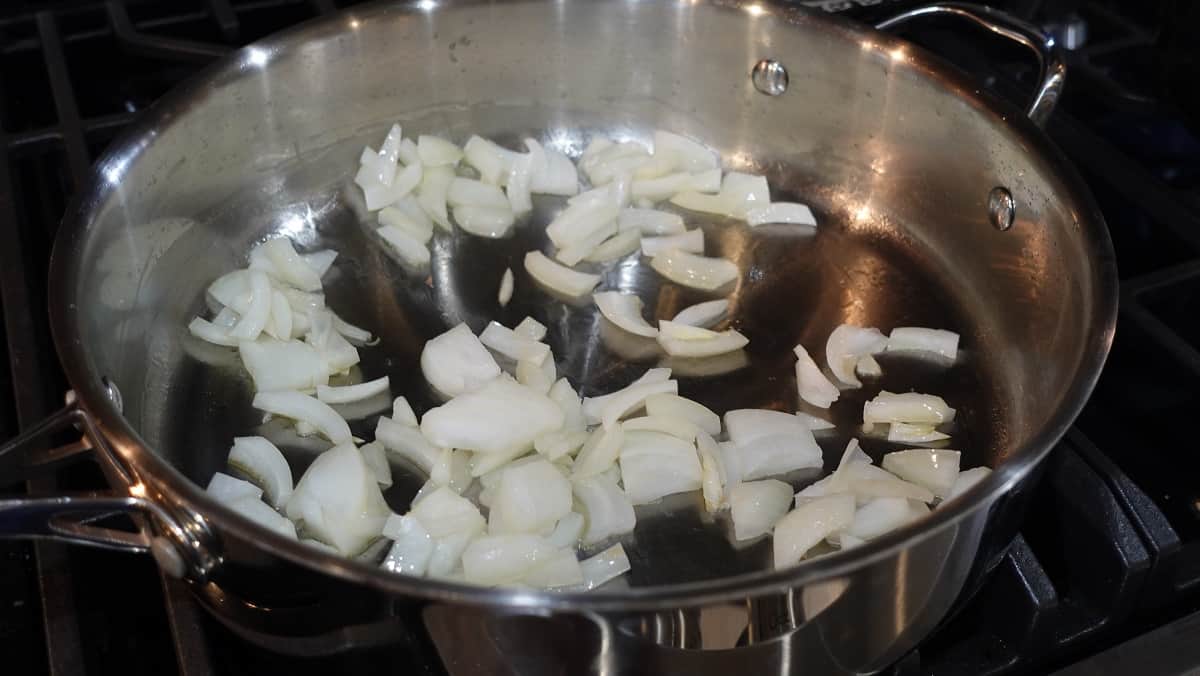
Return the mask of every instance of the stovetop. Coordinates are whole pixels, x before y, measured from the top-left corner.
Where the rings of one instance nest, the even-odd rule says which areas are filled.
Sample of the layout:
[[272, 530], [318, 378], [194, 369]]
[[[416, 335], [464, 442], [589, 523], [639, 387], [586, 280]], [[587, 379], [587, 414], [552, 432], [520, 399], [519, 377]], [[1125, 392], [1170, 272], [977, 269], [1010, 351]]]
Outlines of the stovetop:
[[[1106, 216], [1116, 249], [1122, 285], [1119, 326], [1108, 367], [1081, 418], [1051, 457], [1024, 529], [986, 585], [937, 631], [891, 670], [897, 676], [1044, 673], [1065, 667], [1067, 673], [1182, 673], [1200, 666], [1200, 553], [1200, 458], [1191, 446], [1188, 421], [1200, 407], [1200, 93], [1200, 55], [1194, 35], [1200, 4], [1174, 1], [1133, 3], [1097, 0], [1014, 0], [993, 3], [1053, 31], [1070, 53], [1067, 91], [1046, 131], [1084, 176]], [[0, 12], [0, 312], [5, 320], [0, 349], [0, 439], [10, 438], [59, 406], [66, 386], [52, 348], [45, 312], [47, 259], [65, 203], [101, 150], [143, 107], [229, 49], [350, 3], [331, 0], [198, 0], [163, 2], [112, 0], [105, 2], [8, 2]], [[181, 584], [160, 575], [150, 558], [45, 543], [0, 542], [0, 650], [10, 673], [107, 674], [376, 673], [440, 673], [435, 667], [407, 664], [401, 654], [380, 648], [313, 660], [283, 657], [252, 648], [198, 610]], [[965, 69], [997, 95], [1023, 103], [1036, 75], [1028, 56], [940, 18], [911, 26], [903, 34]], [[816, 0], [803, 3], [871, 22], [915, 3], [885, 0]], [[26, 484], [0, 487], [4, 493], [99, 486], [99, 473], [82, 465]]]

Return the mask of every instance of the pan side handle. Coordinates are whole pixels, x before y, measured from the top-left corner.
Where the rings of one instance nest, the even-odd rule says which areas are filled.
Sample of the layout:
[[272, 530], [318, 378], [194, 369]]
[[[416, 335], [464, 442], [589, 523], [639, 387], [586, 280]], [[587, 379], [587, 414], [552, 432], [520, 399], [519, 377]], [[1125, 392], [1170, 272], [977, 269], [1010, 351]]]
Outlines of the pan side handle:
[[1034, 53], [1040, 69], [1040, 83], [1027, 110], [1028, 117], [1039, 127], [1044, 127], [1055, 107], [1065, 82], [1067, 68], [1062, 51], [1053, 38], [1032, 25], [1007, 13], [984, 6], [967, 3], [947, 2], [920, 6], [906, 11], [877, 23], [874, 27], [879, 30], [887, 30], [919, 18], [935, 16], [952, 16], [967, 20], [987, 30], [1024, 46]]

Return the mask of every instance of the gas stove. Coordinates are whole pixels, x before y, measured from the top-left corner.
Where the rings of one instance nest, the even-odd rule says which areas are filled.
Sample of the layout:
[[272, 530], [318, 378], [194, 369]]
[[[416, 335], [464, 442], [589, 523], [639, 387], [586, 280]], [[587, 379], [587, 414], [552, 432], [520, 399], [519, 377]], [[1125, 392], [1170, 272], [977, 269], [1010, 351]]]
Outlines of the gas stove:
[[[1069, 52], [1068, 88], [1046, 131], [1085, 178], [1105, 214], [1116, 249], [1122, 284], [1119, 327], [1108, 367], [1080, 420], [1050, 457], [1024, 529], [988, 581], [913, 652], [890, 669], [897, 676], [1062, 673], [1186, 673], [1200, 664], [1200, 490], [1198, 466], [1184, 424], [1200, 405], [1200, 121], [1200, 98], [1195, 89], [1200, 59], [1193, 32], [1200, 14], [1192, 3], [1085, 0], [1016, 0], [993, 3], [1050, 31]], [[36, 2], [17, 0], [0, 9], [0, 312], [4, 320], [0, 352], [0, 439], [10, 438], [59, 407], [66, 386], [49, 337], [45, 308], [48, 259], [59, 218], [91, 162], [137, 113], [182, 80], [237, 46], [351, 3], [329, 0]], [[151, 559], [50, 543], [0, 542], [0, 648], [11, 673], [93, 674], [394, 673], [444, 673], [435, 663], [414, 664], [408, 651], [380, 647], [309, 659], [280, 656], [244, 642], [200, 610], [180, 583], [159, 574]], [[962, 68], [996, 95], [1023, 104], [1037, 73], [1028, 56], [950, 20], [910, 23], [903, 34]], [[77, 466], [1, 490], [5, 494], [100, 487], [103, 479], [94, 467]], [[912, 6], [912, 1], [818, 0], [799, 3], [870, 22]]]

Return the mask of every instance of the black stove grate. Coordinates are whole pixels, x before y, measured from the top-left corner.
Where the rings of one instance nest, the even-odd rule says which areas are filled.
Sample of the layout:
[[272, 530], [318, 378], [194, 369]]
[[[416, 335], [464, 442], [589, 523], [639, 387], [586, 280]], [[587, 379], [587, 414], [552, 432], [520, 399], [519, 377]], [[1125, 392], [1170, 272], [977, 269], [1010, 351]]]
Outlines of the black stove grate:
[[[1200, 403], [1200, 325], [1195, 319], [1200, 292], [1200, 154], [1193, 95], [1177, 84], [1191, 66], [1168, 19], [1196, 11], [1177, 2], [1124, 4], [1113, 0], [1022, 0], [998, 3], [1053, 29], [1073, 50], [1068, 91], [1048, 131], [1089, 182], [1109, 222], [1118, 254], [1123, 287], [1120, 327], [1108, 368], [1078, 426], [1052, 455], [1033, 508], [1036, 512], [991, 579], [962, 610], [893, 670], [897, 675], [1041, 673], [1200, 609], [1200, 487], [1185, 422]], [[6, 340], [0, 342], [0, 438], [9, 438], [58, 407], [66, 385], [52, 350], [45, 313], [47, 260], [60, 216], [95, 156], [137, 113], [182, 80], [230, 49], [349, 3], [326, 0], [231, 0], [71, 2], [13, 2], [0, 12], [0, 304]], [[14, 673], [90, 673], [169, 674], [412, 671], [397, 655], [382, 649], [315, 661], [284, 658], [250, 647], [200, 612], [182, 585], [160, 576], [150, 559], [57, 545], [2, 542], [0, 546], [0, 648]], [[909, 36], [945, 55], [1004, 96], [1023, 101], [1033, 73], [1022, 57], [937, 21], [910, 29]], [[870, 20], [914, 3], [903, 1], [825, 0], [813, 3]], [[14, 491], [96, 487], [101, 479], [95, 470], [82, 466]]]

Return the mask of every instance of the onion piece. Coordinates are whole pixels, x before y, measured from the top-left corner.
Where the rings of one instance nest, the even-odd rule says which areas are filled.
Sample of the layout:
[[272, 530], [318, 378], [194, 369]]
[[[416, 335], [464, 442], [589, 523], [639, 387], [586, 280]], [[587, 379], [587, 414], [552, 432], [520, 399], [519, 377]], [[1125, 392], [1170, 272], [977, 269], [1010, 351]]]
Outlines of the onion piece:
[[445, 448], [440, 450], [437, 459], [429, 473], [429, 481], [438, 486], [446, 486], [460, 495], [469, 487], [473, 480], [470, 464], [470, 456], [468, 452]]
[[513, 161], [507, 179], [507, 184], [505, 192], [510, 210], [516, 215], [527, 213], [532, 210], [532, 204], [530, 186], [532, 159], [530, 155], [522, 155]]
[[927, 514], [929, 510], [924, 504], [902, 498], [890, 497], [882, 497], [873, 499], [858, 507], [853, 520], [843, 533], [864, 541], [881, 536]]
[[390, 466], [387, 461], [385, 449], [381, 442], [376, 441], [363, 445], [359, 449], [364, 461], [374, 477], [378, 485], [385, 488], [391, 486], [393, 482]]
[[633, 385], [620, 391], [610, 400], [606, 403], [600, 414], [602, 426], [606, 428], [612, 427], [624, 416], [641, 408], [646, 398], [652, 395], [665, 392], [674, 394], [678, 393], [678, 383], [672, 379], [664, 382], [652, 382]]
[[583, 258], [589, 262], [604, 263], [627, 255], [639, 249], [641, 235], [635, 230], [627, 230], [619, 232], [605, 240]]
[[417, 142], [417, 150], [420, 161], [425, 167], [439, 167], [446, 166], [453, 167], [463, 158], [463, 152], [458, 146], [451, 142], [436, 136], [426, 135], [419, 135]]
[[235, 437], [228, 458], [229, 465], [261, 486], [268, 502], [278, 510], [284, 505], [293, 491], [293, 477], [291, 469], [281, 451], [268, 440], [260, 436], [249, 436], [245, 437]]
[[479, 389], [456, 397], [445, 404], [428, 411], [421, 421], [421, 432], [433, 445], [489, 453], [500, 453], [515, 448], [529, 448], [538, 436], [561, 427], [564, 419], [562, 411], [556, 403], [543, 394], [504, 378], [497, 378]]
[[568, 587], [576, 587], [584, 583], [584, 577], [581, 565], [573, 548], [555, 548], [546, 560], [540, 562], [522, 576], [518, 582], [524, 585], [547, 589], [552, 589]]
[[415, 502], [409, 514], [416, 518], [431, 536], [439, 540], [458, 534], [466, 534], [473, 536], [483, 532], [486, 522], [477, 507], [469, 500], [461, 496], [450, 488], [444, 485], [433, 489], [419, 501]]
[[239, 341], [231, 336], [228, 330], [200, 317], [194, 317], [188, 325], [188, 330], [190, 334], [207, 342], [217, 345], [227, 347], [236, 347]]
[[594, 429], [578, 453], [572, 469], [572, 479], [581, 479], [598, 475], [606, 471], [616, 463], [624, 442], [624, 429], [619, 425], [606, 429], [602, 427]]
[[810, 431], [814, 432], [831, 430], [836, 428], [834, 423], [823, 418], [801, 411], [797, 411], [795, 415], [801, 420]]
[[514, 327], [513, 331], [518, 334], [535, 341], [541, 341], [545, 338], [547, 331], [547, 327], [531, 317], [527, 316]]
[[332, 266], [338, 255], [337, 251], [330, 249], [326, 249], [300, 255], [304, 262], [317, 272], [319, 277], [323, 277]]
[[420, 360], [423, 375], [433, 388], [444, 396], [453, 397], [478, 388], [500, 375], [501, 371], [491, 354], [466, 324], [459, 324], [425, 343]]
[[276, 274], [282, 282], [304, 291], [319, 291], [322, 287], [320, 274], [297, 253], [291, 241], [283, 236], [265, 241], [256, 248], [262, 250]]
[[453, 168], [448, 167], [432, 167], [424, 171], [420, 185], [417, 191], [417, 201], [422, 209], [438, 226], [447, 231], [452, 229], [447, 210], [447, 196], [451, 182], [456, 178]]
[[697, 426], [685, 419], [676, 417], [648, 415], [643, 417], [632, 418], [624, 421], [620, 425], [625, 432], [638, 431], [650, 431], [664, 433], [688, 442], [695, 442], [697, 435], [703, 431]]
[[618, 227], [620, 231], [633, 230], [645, 236], [657, 236], [678, 234], [685, 232], [686, 228], [682, 217], [677, 214], [653, 209], [625, 208], [618, 213]]
[[637, 143], [631, 142], [613, 143], [605, 139], [597, 139], [592, 142], [581, 156], [579, 165], [594, 186], [600, 186], [609, 183], [618, 175], [632, 172], [653, 162], [650, 152]]
[[524, 337], [512, 330], [492, 320], [480, 335], [479, 340], [486, 347], [514, 361], [527, 360], [540, 366], [550, 354], [550, 349], [548, 345]]
[[585, 590], [594, 589], [630, 571], [630, 563], [625, 551], [620, 543], [616, 543], [603, 551], [580, 562], [583, 579], [580, 587]]
[[676, 250], [689, 253], [704, 254], [704, 235], [701, 229], [697, 228], [680, 234], [652, 237], [642, 237], [641, 242], [641, 250], [643, 255], [652, 257], [668, 250]]
[[582, 402], [577, 393], [571, 386], [566, 378], [561, 378], [549, 389], [548, 396], [557, 403], [564, 414], [564, 422], [562, 427], [563, 431], [585, 431], [586, 425], [582, 408]]
[[876, 329], [859, 327], [842, 323], [832, 331], [826, 343], [826, 359], [829, 369], [838, 380], [853, 387], [861, 387], [861, 383], [853, 372], [861, 356], [877, 354], [886, 348], [887, 338]]
[[260, 500], [264, 490], [253, 483], [219, 472], [215, 472], [205, 490], [215, 501], [226, 504], [244, 498]]
[[513, 465], [502, 470], [490, 506], [488, 529], [491, 534], [522, 533], [538, 533], [553, 527], [558, 520], [570, 513], [572, 505], [572, 491], [570, 483], [554, 465], [545, 459], [538, 458], [531, 461]]
[[580, 449], [590, 437], [587, 431], [579, 429], [572, 431], [560, 430], [544, 434], [535, 439], [534, 444], [535, 450], [552, 461], [571, 455]]
[[472, 135], [463, 148], [465, 159], [468, 164], [478, 170], [482, 181], [494, 185], [500, 185], [507, 177], [513, 162], [521, 155], [476, 135]]
[[746, 212], [746, 220], [749, 226], [754, 227], [767, 224], [792, 224], [810, 226], [816, 226], [817, 222], [808, 206], [798, 203], [774, 202], [767, 205], [751, 209]]
[[575, 265], [592, 253], [605, 241], [616, 232], [615, 223], [609, 223], [586, 236], [558, 250], [555, 255], [556, 260], [568, 266]]
[[332, 328], [339, 334], [351, 341], [358, 344], [365, 344], [373, 342], [374, 338], [370, 332], [366, 330], [350, 324], [336, 314], [332, 313]]
[[303, 529], [314, 537], [335, 547], [343, 554], [352, 555], [359, 553], [382, 532], [383, 524], [391, 513], [370, 470], [358, 449], [349, 443], [342, 443], [319, 455], [302, 475], [286, 505], [286, 516], [302, 525]]
[[991, 472], [990, 468], [980, 466], [960, 472], [949, 492], [944, 496], [942, 504], [951, 499], [960, 495], [988, 476]]
[[741, 480], [752, 480], [810, 467], [821, 467], [823, 463], [822, 453], [812, 434], [800, 420], [791, 414], [771, 410], [749, 409], [741, 409], [726, 412], [724, 416], [725, 427], [732, 442], [738, 448]]
[[358, 401], [389, 391], [389, 376], [384, 376], [378, 379], [361, 383], [355, 385], [334, 387], [323, 385], [317, 386], [317, 399], [329, 404], [343, 404]]
[[552, 532], [547, 538], [548, 542], [556, 547], [564, 548], [577, 546], [583, 534], [586, 523], [584, 516], [578, 512], [570, 512], [560, 519]]
[[943, 498], [950, 494], [959, 473], [961, 453], [953, 450], [935, 449], [910, 449], [889, 453], [883, 456], [882, 467], [902, 479], [926, 488], [936, 496]]
[[692, 174], [685, 172], [670, 174], [654, 178], [635, 179], [631, 186], [632, 199], [656, 202], [670, 198], [675, 201], [673, 197], [682, 194], [707, 196], [702, 193], [716, 193], [720, 187], [721, 174], [719, 169]]
[[675, 250], [669, 250], [652, 257], [651, 267], [669, 280], [687, 287], [708, 291], [714, 291], [736, 280], [739, 273], [736, 265], [724, 258], [705, 257]]
[[[601, 231], [611, 235], [616, 233], [617, 206], [608, 200], [600, 201], [578, 201], [561, 210], [546, 227], [545, 232], [555, 247], [561, 249], [594, 236]], [[595, 243], [603, 241], [603, 237]]]
[[506, 206], [502, 209], [498, 208], [467, 205], [458, 205], [453, 208], [454, 221], [465, 231], [476, 236], [494, 239], [506, 236], [510, 231], [515, 221], [513, 211]]
[[264, 330], [270, 335], [280, 340], [290, 340], [293, 332], [292, 322], [293, 314], [286, 297], [281, 291], [273, 290], [272, 297], [270, 319]]
[[475, 533], [460, 532], [436, 540], [436, 545], [433, 555], [430, 559], [425, 575], [430, 578], [442, 578], [449, 579], [453, 576], [461, 580], [461, 564], [462, 556], [467, 546], [479, 535]]
[[211, 283], [207, 289], [207, 296], [220, 307], [232, 309], [239, 315], [244, 314], [249, 308], [252, 298], [250, 283], [251, 270], [235, 270], [219, 277]]
[[633, 531], [636, 523], [635, 511], [626, 494], [617, 486], [616, 482], [604, 476], [595, 476], [572, 480], [573, 488], [578, 507], [585, 518], [586, 527], [580, 539], [585, 546], [606, 540], [611, 537]]
[[557, 550], [539, 536], [526, 534], [488, 535], [477, 537], [465, 549], [462, 555], [463, 574], [467, 581], [483, 585], [496, 585], [515, 582], [552, 557]]
[[930, 425], [934, 426], [954, 420], [956, 410], [949, 407], [940, 396], [912, 392], [896, 394], [882, 390], [878, 396], [864, 403], [863, 418], [865, 426], [877, 423], [904, 423]]
[[392, 228], [402, 231], [410, 237], [425, 246], [432, 237], [432, 222], [419, 222], [397, 207], [389, 206], [382, 209], [378, 214], [377, 219], [381, 226]]
[[296, 528], [293, 523], [266, 504], [260, 500], [247, 497], [244, 497], [225, 503], [227, 507], [254, 522], [286, 537], [293, 539], [297, 538]]
[[710, 377], [732, 372], [746, 367], [750, 362], [745, 350], [740, 349], [714, 356], [704, 357], [671, 357], [662, 362], [663, 366], [668, 366], [675, 370], [679, 375], [687, 377], [700, 378]]
[[860, 376], [865, 377], [878, 377], [882, 375], [882, 368], [876, 359], [871, 355], [863, 355], [857, 362], [855, 366], [855, 373]]
[[533, 193], [567, 196], [575, 195], [578, 191], [579, 180], [575, 166], [567, 156], [551, 148], [545, 148], [534, 139], [526, 139], [525, 143], [530, 155], [533, 159], [530, 183], [530, 188]]
[[370, 211], [377, 211], [401, 200], [421, 184], [423, 176], [422, 166], [417, 162], [409, 165], [396, 175], [391, 185], [384, 185], [376, 181], [365, 181], [359, 184], [363, 190], [366, 208]]
[[854, 463], [847, 466], [843, 479], [849, 491], [862, 499], [878, 497], [900, 497], [926, 503], [932, 502], [935, 496], [928, 488], [902, 479], [883, 469], [864, 463]]
[[775, 525], [788, 511], [793, 499], [792, 489], [790, 485], [779, 480], [768, 479], [760, 481], [741, 482], [732, 487], [729, 498], [735, 538], [738, 541], [752, 539], [772, 531]]
[[511, 268], [506, 268], [501, 279], [498, 292], [498, 302], [501, 307], [505, 307], [510, 301], [512, 297], [514, 289], [514, 277]]
[[[702, 471], [702, 494], [707, 512], [714, 513], [728, 505], [729, 490], [737, 482], [730, 482], [719, 445], [709, 434], [702, 431], [696, 437], [697, 449]], [[789, 502], [791, 492], [789, 486]]]
[[543, 360], [540, 365], [533, 359], [522, 359], [517, 361], [515, 372], [516, 378], [519, 383], [536, 391], [541, 394], [547, 394], [558, 376], [553, 358], [549, 357]]
[[658, 330], [646, 322], [642, 316], [643, 302], [636, 294], [625, 294], [614, 291], [593, 293], [593, 298], [597, 307], [604, 317], [622, 329], [634, 334], [650, 337], [657, 336]]
[[418, 428], [392, 419], [382, 415], [377, 422], [375, 433], [376, 440], [383, 444], [386, 450], [407, 460], [427, 474], [431, 473], [434, 465], [440, 457], [440, 451], [431, 444], [420, 432]]
[[617, 396], [635, 386], [648, 383], [665, 382], [671, 378], [671, 368], [654, 368], [648, 370], [640, 377], [624, 388], [605, 395], [584, 398], [582, 406], [587, 425], [595, 425], [601, 422], [603, 409]]
[[402, 264], [409, 268], [416, 269], [421, 269], [429, 265], [431, 258], [430, 252], [426, 245], [403, 229], [388, 225], [378, 228], [376, 232], [398, 256]]
[[397, 423], [414, 428], [419, 426], [418, 420], [410, 404], [404, 396], [398, 396], [394, 399], [392, 407], [393, 413], [392, 419]]
[[739, 350], [750, 342], [744, 335], [733, 329], [717, 332], [684, 324], [679, 324], [666, 320], [660, 320], [658, 341], [668, 355], [675, 357], [709, 357]]
[[652, 416], [663, 416], [683, 419], [698, 427], [706, 433], [712, 436], [719, 436], [721, 432], [721, 419], [717, 414], [701, 404], [692, 400], [681, 397], [675, 394], [662, 393], [647, 397], [645, 404], [647, 413]]
[[424, 575], [436, 548], [436, 543], [417, 518], [411, 515], [402, 515], [392, 514], [386, 521], [382, 531], [383, 535], [391, 539], [394, 543], [380, 566], [392, 572], [419, 576]]
[[952, 362], [957, 358], [959, 334], [945, 330], [916, 327], [895, 327], [889, 335], [886, 349], [890, 352], [894, 351], [899, 352], [911, 351], [932, 353]]
[[255, 340], [263, 330], [270, 318], [270, 309], [273, 293], [268, 275], [260, 270], [250, 270], [249, 275], [250, 301], [237, 324], [230, 331], [230, 336], [242, 340]]
[[797, 358], [795, 369], [798, 390], [800, 398], [804, 401], [819, 408], [828, 409], [832, 403], [838, 399], [840, 395], [838, 388], [826, 378], [802, 344], [798, 344], [794, 347], [793, 351]]
[[697, 490], [702, 486], [702, 471], [695, 445], [660, 432], [638, 431], [627, 431], [619, 459], [623, 487], [632, 504], [646, 504], [672, 494]]
[[951, 438], [948, 434], [937, 431], [933, 425], [927, 425], [903, 423], [891, 423], [888, 427], [887, 440], [893, 442], [912, 445], [942, 441]]
[[854, 497], [848, 494], [836, 494], [816, 498], [797, 507], [781, 519], [775, 526], [773, 547], [775, 569], [783, 568], [798, 563], [810, 549], [831, 534], [846, 528], [853, 522], [855, 507]]
[[710, 327], [722, 318], [728, 310], [729, 301], [725, 299], [718, 299], [689, 306], [680, 311], [671, 321], [677, 324], [681, 324], [704, 328]]
[[570, 298], [577, 298], [590, 292], [600, 281], [600, 276], [578, 272], [563, 266], [547, 258], [539, 251], [530, 251], [525, 255], [524, 264], [527, 272], [539, 283]]
[[310, 396], [294, 391], [280, 391], [276, 392], [258, 392], [252, 402], [254, 408], [276, 415], [306, 422], [315, 427], [318, 431], [335, 444], [343, 444], [352, 440], [349, 427], [345, 420], [326, 404]]
[[713, 151], [698, 142], [679, 135], [661, 130], [656, 130], [653, 137], [654, 143], [654, 157], [659, 158], [669, 158], [671, 169], [677, 168], [692, 172], [697, 172], [719, 168], [719, 159]]

